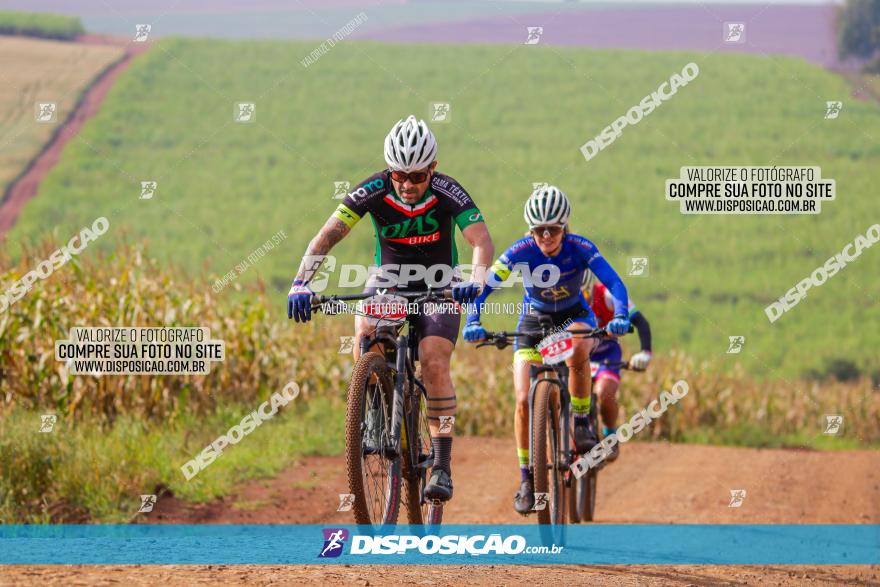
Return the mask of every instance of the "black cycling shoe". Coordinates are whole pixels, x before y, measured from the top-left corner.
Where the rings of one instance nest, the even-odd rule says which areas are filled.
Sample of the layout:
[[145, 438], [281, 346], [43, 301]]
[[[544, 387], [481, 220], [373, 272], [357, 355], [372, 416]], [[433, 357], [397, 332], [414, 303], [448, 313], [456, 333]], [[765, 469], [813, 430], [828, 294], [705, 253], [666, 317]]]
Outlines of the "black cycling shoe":
[[447, 501], [451, 499], [453, 494], [453, 486], [450, 474], [443, 469], [433, 468], [430, 479], [424, 490], [424, 496], [426, 499], [433, 500]]
[[520, 488], [515, 495], [514, 502], [514, 507], [517, 512], [523, 515], [527, 515], [531, 513], [535, 503], [535, 499], [532, 481], [530, 480], [526, 480], [521, 482]]
[[585, 454], [598, 444], [598, 438], [590, 420], [588, 419], [584, 422], [576, 422], [574, 428], [574, 437], [576, 449], [579, 454]]

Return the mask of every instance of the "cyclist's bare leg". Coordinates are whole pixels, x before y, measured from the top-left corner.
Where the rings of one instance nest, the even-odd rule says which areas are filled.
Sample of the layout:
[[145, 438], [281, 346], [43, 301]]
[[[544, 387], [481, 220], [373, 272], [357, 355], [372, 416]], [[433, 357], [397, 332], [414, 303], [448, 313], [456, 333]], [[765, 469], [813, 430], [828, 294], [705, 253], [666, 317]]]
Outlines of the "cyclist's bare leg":
[[514, 507], [517, 512], [525, 515], [534, 505], [534, 499], [532, 481], [529, 465], [529, 400], [528, 395], [530, 383], [529, 371], [531, 365], [540, 365], [541, 361], [531, 361], [525, 358], [515, 355], [513, 368], [514, 374], [514, 385], [516, 396], [514, 427], [518, 461], [521, 475], [519, 488], [514, 497]]
[[[360, 316], [355, 316], [355, 328], [354, 353], [354, 360], [357, 361], [360, 357], [361, 339], [365, 336], [371, 336], [375, 331], [375, 327], [370, 325], [367, 318]], [[374, 347], [374, 350], [378, 351], [378, 347]]]
[[603, 426], [614, 429], [617, 425], [619, 407], [617, 393], [619, 386], [619, 382], [609, 377], [600, 377], [595, 384], [600, 407], [600, 410]]
[[516, 400], [514, 424], [515, 438], [520, 466], [528, 463], [529, 437], [529, 416], [528, 393], [530, 384], [529, 371], [531, 365], [541, 365], [539, 361], [532, 361], [516, 358], [514, 364], [514, 385], [516, 396]]
[[[361, 339], [365, 336], [371, 336], [375, 331], [375, 327], [370, 325], [368, 319], [363, 316], [355, 316], [355, 323], [354, 358], [355, 363], [360, 357], [361, 353], [360, 348]], [[381, 352], [384, 347], [382, 344], [377, 346], [373, 347], [372, 351]], [[379, 381], [376, 376], [372, 375], [369, 384], [375, 384]]]
[[446, 500], [452, 498], [451, 467], [452, 439], [454, 435], [454, 425], [440, 419], [449, 416], [456, 416], [456, 397], [450, 374], [450, 362], [454, 344], [448, 339], [438, 336], [426, 336], [419, 342], [419, 359], [421, 370], [421, 378], [427, 390], [427, 413], [434, 454], [431, 477], [425, 488], [425, 496], [430, 499]]
[[456, 416], [456, 404], [455, 393], [450, 374], [450, 365], [451, 357], [454, 346], [452, 342], [444, 338], [436, 336], [428, 336], [421, 340], [419, 346], [419, 360], [421, 367], [422, 380], [427, 390], [428, 396], [427, 409], [430, 429], [432, 437], [454, 436], [452, 431], [440, 433], [440, 416]]
[[[596, 343], [595, 339], [578, 338], [575, 334], [574, 343], [574, 354], [565, 362], [569, 369], [569, 391], [572, 397], [582, 399], [590, 397], [592, 386], [591, 372], [589, 362], [589, 357]], [[569, 330], [580, 330], [584, 328], [584, 324], [575, 322], [568, 327]]]

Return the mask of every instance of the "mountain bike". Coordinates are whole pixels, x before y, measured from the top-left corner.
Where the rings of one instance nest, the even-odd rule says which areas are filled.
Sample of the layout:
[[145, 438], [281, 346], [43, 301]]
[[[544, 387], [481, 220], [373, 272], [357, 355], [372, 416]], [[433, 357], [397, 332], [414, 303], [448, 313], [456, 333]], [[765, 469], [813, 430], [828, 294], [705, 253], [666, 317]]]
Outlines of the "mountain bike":
[[[443, 501], [425, 499], [424, 490], [434, 458], [427, 412], [427, 391], [417, 372], [420, 331], [410, 317], [410, 310], [420, 311], [423, 303], [451, 303], [450, 290], [430, 290], [422, 292], [397, 292], [379, 295], [368, 293], [313, 297], [312, 310], [332, 314], [349, 313], [366, 317], [375, 329], [372, 335], [361, 337], [360, 346], [361, 354], [353, 369], [348, 389], [346, 423], [346, 460], [349, 489], [354, 498], [352, 508], [357, 525], [396, 525], [403, 491], [408, 523], [436, 525], [442, 522]], [[349, 309], [345, 302], [360, 301], [355, 310]]]
[[[491, 346], [504, 350], [518, 337], [538, 337], [542, 339], [537, 348], [542, 356], [544, 365], [530, 365], [529, 373], [530, 383], [528, 395], [529, 413], [529, 466], [533, 476], [538, 524], [551, 529], [545, 537], [559, 543], [565, 540], [566, 510], [572, 500], [568, 494], [573, 487], [575, 478], [569, 467], [579, 456], [574, 446], [572, 430], [573, 418], [570, 408], [571, 402], [568, 387], [569, 368], [563, 362], [573, 354], [573, 338], [607, 338], [611, 336], [603, 329], [558, 330], [542, 315], [540, 331], [525, 331], [488, 333], [485, 341], [478, 343], [476, 347]], [[597, 416], [595, 392], [591, 401], [590, 417], [595, 424]]]

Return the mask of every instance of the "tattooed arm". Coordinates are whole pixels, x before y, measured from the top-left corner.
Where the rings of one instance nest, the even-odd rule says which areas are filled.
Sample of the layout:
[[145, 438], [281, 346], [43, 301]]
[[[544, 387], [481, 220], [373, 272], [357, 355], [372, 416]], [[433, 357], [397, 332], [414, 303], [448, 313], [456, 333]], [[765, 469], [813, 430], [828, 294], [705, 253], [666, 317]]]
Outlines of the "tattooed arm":
[[328, 252], [350, 232], [350, 227], [335, 216], [331, 216], [315, 237], [311, 241], [304, 255], [295, 279], [308, 284], [319, 268]]

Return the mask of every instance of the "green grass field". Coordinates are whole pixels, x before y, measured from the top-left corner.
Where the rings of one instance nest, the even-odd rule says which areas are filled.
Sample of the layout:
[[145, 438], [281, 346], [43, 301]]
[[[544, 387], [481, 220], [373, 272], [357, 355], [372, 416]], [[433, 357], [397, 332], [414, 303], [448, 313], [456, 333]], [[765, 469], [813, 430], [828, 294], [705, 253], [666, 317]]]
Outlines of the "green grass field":
[[[499, 252], [524, 232], [520, 208], [535, 181], [555, 182], [569, 194], [575, 206], [573, 228], [596, 242], [614, 267], [624, 272], [630, 255], [650, 257], [650, 277], [627, 280], [634, 299], [652, 323], [658, 352], [678, 347], [722, 366], [740, 361], [755, 373], [773, 377], [797, 375], [832, 358], [853, 358], [866, 373], [877, 369], [880, 249], [869, 250], [771, 326], [762, 309], [880, 219], [875, 187], [880, 180], [880, 110], [876, 103], [850, 101], [848, 82], [796, 59], [685, 53], [655, 53], [538, 47], [340, 44], [306, 70], [299, 62], [316, 47], [310, 43], [167, 40], [137, 60], [109, 94], [102, 109], [64, 153], [11, 234], [12, 248], [52, 231], [62, 241], [102, 214], [111, 220], [111, 230], [96, 246], [111, 246], [127, 227], [129, 239], [146, 239], [159, 258], [175, 261], [202, 278], [206, 289], [280, 229], [290, 237], [239, 279], [263, 277], [275, 288], [280, 318], [286, 287], [311, 236], [334, 208], [333, 181], [356, 182], [384, 166], [381, 143], [391, 123], [411, 112], [427, 118], [431, 101], [450, 101], [452, 122], [432, 124], [439, 141], [439, 169], [460, 180], [485, 213]], [[820, 216], [684, 216], [664, 196], [664, 179], [678, 176], [681, 165], [821, 165], [823, 176], [837, 179], [837, 201], [825, 203]], [[700, 76], [589, 162], [577, 149], [690, 61], [700, 64]], [[371, 223], [363, 222], [334, 252], [341, 261], [369, 263], [373, 249]], [[234, 102], [256, 102], [256, 123], [233, 123]], [[847, 101], [839, 120], [823, 120], [826, 99]], [[726, 355], [729, 335], [747, 336], [742, 355]], [[159, 181], [155, 199], [138, 200], [141, 180]]]

